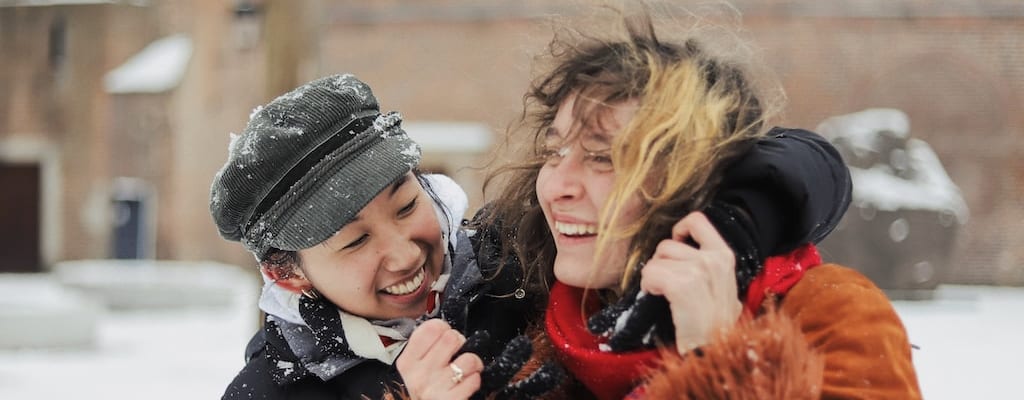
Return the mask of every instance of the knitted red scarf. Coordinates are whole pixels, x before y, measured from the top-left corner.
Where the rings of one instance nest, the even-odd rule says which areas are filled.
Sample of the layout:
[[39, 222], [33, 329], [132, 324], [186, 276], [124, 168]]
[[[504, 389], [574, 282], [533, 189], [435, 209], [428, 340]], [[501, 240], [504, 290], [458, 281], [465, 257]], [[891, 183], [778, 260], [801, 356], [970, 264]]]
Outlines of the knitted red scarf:
[[[546, 313], [546, 330], [559, 360], [588, 390], [600, 399], [622, 399], [643, 379], [643, 373], [658, 360], [658, 349], [650, 349], [620, 353], [604, 352], [599, 347], [606, 339], [591, 334], [586, 327], [586, 318], [602, 308], [596, 292], [586, 296], [586, 304], [583, 303], [585, 290], [556, 281], [552, 288]], [[801, 279], [805, 271], [821, 263], [820, 257], [815, 247], [809, 244], [789, 253], [768, 258], [761, 273], [752, 281], [745, 297], [744, 309], [753, 316], [768, 295], [783, 295]]]

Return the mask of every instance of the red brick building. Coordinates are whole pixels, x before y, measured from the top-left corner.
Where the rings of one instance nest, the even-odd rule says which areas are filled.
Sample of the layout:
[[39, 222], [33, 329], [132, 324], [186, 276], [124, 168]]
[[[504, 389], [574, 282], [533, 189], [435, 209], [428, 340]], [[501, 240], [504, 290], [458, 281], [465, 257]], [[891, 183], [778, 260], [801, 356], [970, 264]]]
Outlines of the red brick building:
[[[371, 84], [386, 109], [401, 110], [409, 122], [456, 121], [491, 130], [496, 141], [520, 113], [521, 97], [531, 75], [532, 58], [552, 36], [547, 14], [579, 15], [579, 2], [486, 0], [296, 1], [173, 0], [72, 2], [0, 1], [0, 166], [0, 183], [8, 194], [0, 196], [0, 224], [8, 228], [3, 241], [29, 238], [3, 258], [27, 256], [23, 269], [44, 269], [58, 260], [110, 257], [114, 243], [116, 177], [136, 178], [149, 205], [154, 257], [170, 259], [211, 259], [249, 266], [251, 259], [239, 246], [218, 238], [207, 212], [208, 183], [225, 158], [229, 132], [241, 131], [251, 108], [308, 79], [335, 72], [352, 72]], [[954, 245], [953, 268], [945, 282], [1024, 284], [1024, 162], [1014, 155], [1024, 154], [1024, 118], [1014, 111], [1024, 99], [1024, 4], [1008, 0], [917, 0], [841, 2], [735, 0], [743, 35], [757, 45], [789, 95], [783, 124], [812, 129], [825, 118], [873, 107], [901, 108], [910, 116], [912, 136], [929, 142], [962, 192], [971, 212]], [[185, 34], [192, 44], [186, 68], [176, 85], [161, 91], [110, 93], [103, 78], [155, 41], [176, 34]], [[466, 185], [475, 206], [484, 201], [477, 186], [482, 172], [458, 166], [485, 167], [488, 157], [428, 155], [428, 164], [454, 174]], [[699, 13], [702, 2], [670, 2], [692, 5]]]

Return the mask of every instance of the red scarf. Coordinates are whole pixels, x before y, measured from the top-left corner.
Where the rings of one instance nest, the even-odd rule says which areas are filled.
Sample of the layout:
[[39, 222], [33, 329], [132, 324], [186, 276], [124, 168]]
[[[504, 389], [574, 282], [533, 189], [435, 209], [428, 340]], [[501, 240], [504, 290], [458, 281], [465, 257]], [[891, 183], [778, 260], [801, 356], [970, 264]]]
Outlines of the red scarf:
[[643, 372], [656, 361], [658, 353], [657, 349], [651, 349], [621, 353], [603, 352], [597, 346], [605, 342], [605, 338], [593, 335], [587, 330], [584, 318], [599, 310], [601, 305], [596, 292], [592, 292], [587, 295], [585, 309], [581, 311], [584, 289], [568, 286], [556, 280], [551, 290], [546, 315], [546, 329], [557, 357], [564, 367], [600, 399], [621, 399], [637, 383]]
[[801, 280], [806, 271], [821, 264], [822, 260], [814, 244], [806, 244], [788, 253], [776, 256], [768, 257], [765, 261], [764, 269], [751, 281], [745, 297], [744, 308], [751, 315], [755, 315], [767, 296], [783, 296], [797, 283]]
[[[559, 360], [588, 390], [600, 399], [621, 399], [643, 380], [644, 374], [658, 359], [658, 349], [649, 349], [620, 353], [604, 352], [598, 346], [605, 342], [605, 338], [591, 334], [587, 329], [585, 319], [600, 309], [601, 305], [596, 293], [589, 293], [586, 297], [586, 304], [582, 304], [585, 290], [556, 281], [552, 288], [546, 313], [546, 330]], [[821, 263], [820, 257], [814, 245], [808, 244], [790, 253], [766, 259], [764, 269], [751, 283], [746, 295], [744, 309], [753, 316], [767, 296], [784, 294], [801, 279], [805, 271]]]

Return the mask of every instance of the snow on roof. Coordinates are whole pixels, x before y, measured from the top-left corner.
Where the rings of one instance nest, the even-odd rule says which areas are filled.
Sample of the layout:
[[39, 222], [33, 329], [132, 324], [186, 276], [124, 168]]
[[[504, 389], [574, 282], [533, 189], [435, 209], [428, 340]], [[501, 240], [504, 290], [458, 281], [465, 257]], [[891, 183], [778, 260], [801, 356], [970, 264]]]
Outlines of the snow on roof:
[[411, 122], [402, 124], [404, 129], [414, 141], [420, 144], [424, 152], [475, 153], [481, 153], [487, 151], [490, 147], [492, 139], [491, 132], [484, 124], [467, 122]]
[[159, 93], [167, 91], [176, 87], [184, 75], [193, 51], [192, 40], [182, 33], [155, 40], [120, 66], [107, 73], [105, 80], [105, 86], [108, 93], [118, 94], [133, 93]]

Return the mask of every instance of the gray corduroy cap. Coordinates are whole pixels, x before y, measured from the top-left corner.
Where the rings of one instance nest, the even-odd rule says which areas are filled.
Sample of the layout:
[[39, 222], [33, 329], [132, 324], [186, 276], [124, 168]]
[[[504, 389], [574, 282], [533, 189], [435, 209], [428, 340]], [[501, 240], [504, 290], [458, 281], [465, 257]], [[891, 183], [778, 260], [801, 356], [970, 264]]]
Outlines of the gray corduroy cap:
[[420, 148], [401, 128], [401, 117], [396, 113], [381, 115], [377, 101], [368, 85], [346, 73], [317, 79], [277, 98], [265, 106], [255, 109], [243, 133], [232, 140], [227, 161], [215, 177], [211, 189], [210, 211], [222, 237], [240, 242], [260, 260], [270, 248], [298, 251], [323, 242], [352, 220], [378, 193], [419, 164]]

